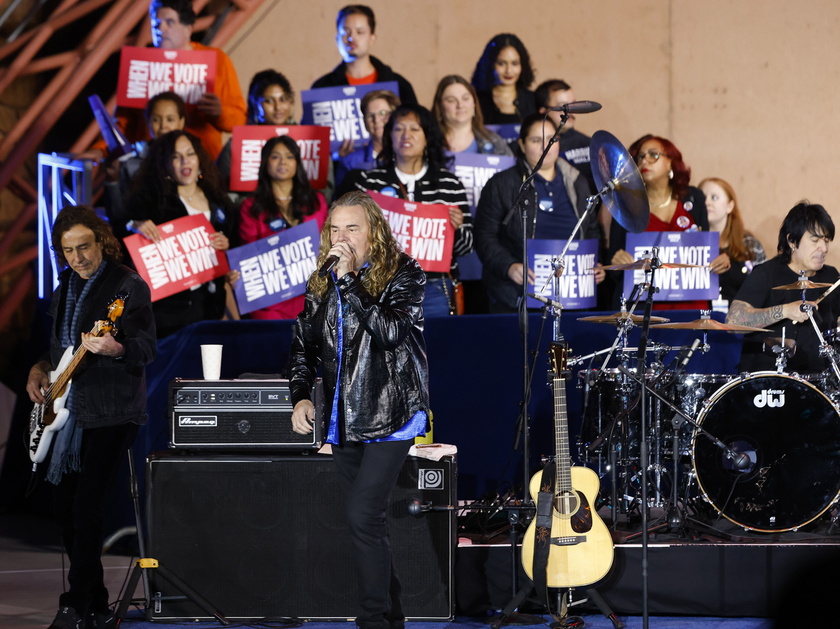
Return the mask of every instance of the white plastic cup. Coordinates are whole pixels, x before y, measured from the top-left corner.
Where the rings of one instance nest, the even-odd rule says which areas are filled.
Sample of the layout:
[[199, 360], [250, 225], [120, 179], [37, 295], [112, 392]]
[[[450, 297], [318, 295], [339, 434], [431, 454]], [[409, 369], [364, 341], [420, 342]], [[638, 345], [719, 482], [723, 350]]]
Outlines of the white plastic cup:
[[222, 350], [223, 346], [219, 344], [200, 345], [201, 349], [203, 376], [204, 380], [220, 380]]

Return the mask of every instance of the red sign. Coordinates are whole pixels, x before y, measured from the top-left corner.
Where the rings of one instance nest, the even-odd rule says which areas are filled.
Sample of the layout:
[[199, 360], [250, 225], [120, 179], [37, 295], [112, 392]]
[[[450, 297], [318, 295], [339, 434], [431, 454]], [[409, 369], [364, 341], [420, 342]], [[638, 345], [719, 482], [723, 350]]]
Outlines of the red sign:
[[210, 245], [210, 235], [216, 231], [204, 215], [191, 215], [158, 225], [162, 240], [156, 244], [138, 233], [123, 239], [138, 272], [150, 287], [153, 302], [224, 275], [230, 270], [225, 254]]
[[370, 195], [381, 207], [395, 237], [406, 253], [415, 258], [423, 269], [428, 272], [441, 272], [446, 273], [450, 272], [454, 234], [454, 230], [451, 224], [449, 212], [451, 206], [440, 204], [430, 204], [416, 203], [370, 191]]
[[177, 50], [124, 46], [121, 50], [121, 54], [117, 93], [117, 105], [132, 108], [144, 108], [150, 98], [162, 92], [172, 91], [180, 95], [188, 106], [197, 103], [204, 93], [213, 91], [216, 74], [216, 52], [203, 50]]
[[262, 148], [269, 139], [278, 136], [287, 135], [295, 141], [300, 149], [302, 162], [312, 188], [318, 190], [327, 187], [330, 154], [329, 147], [330, 128], [312, 125], [292, 125], [280, 126], [258, 125], [234, 126], [232, 134], [230, 186], [231, 190], [249, 192], [255, 190], [259, 172]]

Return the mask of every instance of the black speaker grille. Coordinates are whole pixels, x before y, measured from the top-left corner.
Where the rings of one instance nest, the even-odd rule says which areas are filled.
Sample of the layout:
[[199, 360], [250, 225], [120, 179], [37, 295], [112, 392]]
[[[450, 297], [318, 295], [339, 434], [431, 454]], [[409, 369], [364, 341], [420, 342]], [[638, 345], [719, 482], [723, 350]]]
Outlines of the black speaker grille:
[[[147, 467], [147, 509], [149, 554], [230, 618], [261, 618], [282, 617], [345, 620], [356, 616], [355, 578], [346, 531], [343, 500], [331, 457], [319, 455], [284, 457], [216, 455], [190, 456], [161, 453], [150, 455]], [[437, 506], [455, 504], [455, 461], [436, 462], [410, 457], [402, 469], [388, 517], [395, 563], [403, 585], [403, 608], [408, 618], [415, 620], [448, 620], [454, 616], [454, 587], [452, 581], [456, 533], [454, 511], [430, 511], [418, 518], [409, 515], [408, 504], [413, 498]], [[151, 569], [152, 590], [151, 617], [183, 620], [209, 617], [189, 600], [169, 600], [181, 593]]]

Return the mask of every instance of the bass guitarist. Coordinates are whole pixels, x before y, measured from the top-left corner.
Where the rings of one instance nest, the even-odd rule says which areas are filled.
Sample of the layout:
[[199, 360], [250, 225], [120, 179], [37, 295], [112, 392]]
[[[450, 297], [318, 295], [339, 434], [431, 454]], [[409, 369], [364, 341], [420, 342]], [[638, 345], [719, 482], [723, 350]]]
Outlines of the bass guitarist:
[[[57, 367], [68, 348], [85, 348], [86, 354], [75, 370], [64, 404], [70, 413], [60, 430], [55, 431], [47, 464], [47, 480], [56, 486], [54, 504], [70, 566], [67, 579], [70, 588], [59, 596], [59, 610], [49, 629], [89, 629], [116, 626], [114, 615], [110, 612], [100, 556], [103, 540], [103, 514], [109, 484], [146, 417], [145, 367], [156, 355], [156, 335], [149, 288], [141, 277], [120, 262], [120, 247], [109, 226], [91, 208], [67, 206], [58, 214], [52, 232], [52, 245], [61, 271], [59, 288], [53, 294], [50, 309], [52, 320], [49, 354], [30, 369], [26, 389], [31, 400], [38, 406], [52, 401], [44, 398], [51, 381], [50, 372]], [[114, 333], [97, 336], [89, 332], [105, 314], [117, 294], [124, 302], [122, 314], [116, 321]]]

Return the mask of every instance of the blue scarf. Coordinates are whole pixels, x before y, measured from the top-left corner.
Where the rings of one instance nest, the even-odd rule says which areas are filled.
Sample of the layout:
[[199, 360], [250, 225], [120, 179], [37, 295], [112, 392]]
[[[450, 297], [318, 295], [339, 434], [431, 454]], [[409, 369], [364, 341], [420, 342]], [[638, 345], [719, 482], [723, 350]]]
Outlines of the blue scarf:
[[[57, 486], [66, 472], [77, 472], [81, 470], [81, 455], [82, 429], [76, 425], [76, 400], [75, 389], [71, 388], [65, 407], [70, 411], [65, 425], [56, 433], [46, 480]], [[77, 273], [72, 273], [68, 281], [64, 315], [60, 328], [60, 340], [63, 348], [76, 346], [73, 339], [80, 339], [81, 332], [79, 328], [84, 301], [90, 292], [92, 286], [101, 275], [105, 267], [104, 261], [88, 281], [84, 281]]]

